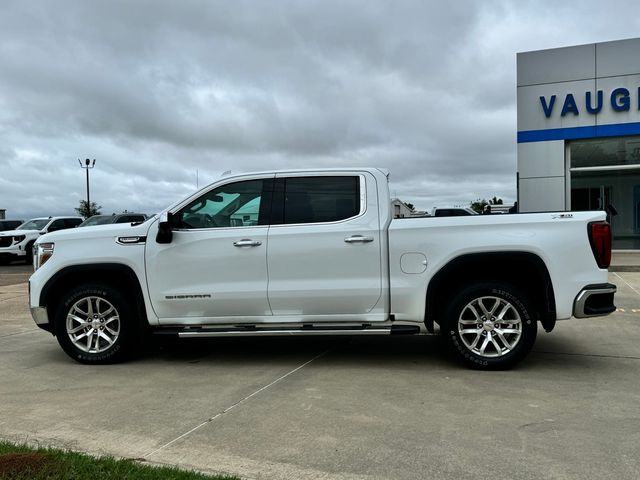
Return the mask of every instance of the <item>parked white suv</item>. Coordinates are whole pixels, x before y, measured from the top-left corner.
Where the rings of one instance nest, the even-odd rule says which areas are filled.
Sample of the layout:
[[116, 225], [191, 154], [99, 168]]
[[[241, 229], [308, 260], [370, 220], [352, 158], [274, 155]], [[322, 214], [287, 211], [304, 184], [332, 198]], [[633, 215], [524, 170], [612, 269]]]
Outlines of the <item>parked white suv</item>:
[[0, 232], [0, 263], [7, 263], [13, 260], [23, 259], [27, 263], [31, 263], [32, 257], [32, 248], [35, 241], [40, 235], [47, 233], [75, 227], [84, 221], [81, 217], [44, 217], [42, 218], [34, 218], [22, 224], [14, 230]]

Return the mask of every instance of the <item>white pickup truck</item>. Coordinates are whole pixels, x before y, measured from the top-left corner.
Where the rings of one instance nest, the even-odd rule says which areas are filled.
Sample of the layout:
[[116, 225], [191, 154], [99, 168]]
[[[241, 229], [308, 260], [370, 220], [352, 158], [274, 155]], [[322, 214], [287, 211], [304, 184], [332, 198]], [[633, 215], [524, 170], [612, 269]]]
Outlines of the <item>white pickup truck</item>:
[[38, 326], [54, 334], [66, 354], [83, 363], [117, 362], [136, 351], [143, 334], [168, 333], [184, 338], [229, 336], [426, 334], [440, 332], [463, 363], [482, 369], [508, 368], [525, 357], [534, 344], [539, 322], [546, 331], [553, 330], [556, 320], [606, 315], [614, 311], [615, 286], [606, 282], [611, 250], [611, 233], [603, 212], [568, 212], [507, 215], [401, 219], [392, 221], [387, 173], [375, 168], [268, 172], [225, 177], [143, 223], [112, 225], [63, 231], [41, 236], [36, 243], [33, 274], [29, 280], [31, 313]]

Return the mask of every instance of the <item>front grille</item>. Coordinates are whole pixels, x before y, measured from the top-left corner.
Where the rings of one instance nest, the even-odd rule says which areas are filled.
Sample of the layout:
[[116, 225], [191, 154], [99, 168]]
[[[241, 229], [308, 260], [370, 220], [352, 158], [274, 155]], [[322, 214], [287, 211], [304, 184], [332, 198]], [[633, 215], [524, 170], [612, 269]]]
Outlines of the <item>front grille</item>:
[[0, 248], [4, 247], [8, 247], [11, 246], [12, 242], [12, 237], [10, 236], [6, 236], [8, 237], [0, 237]]

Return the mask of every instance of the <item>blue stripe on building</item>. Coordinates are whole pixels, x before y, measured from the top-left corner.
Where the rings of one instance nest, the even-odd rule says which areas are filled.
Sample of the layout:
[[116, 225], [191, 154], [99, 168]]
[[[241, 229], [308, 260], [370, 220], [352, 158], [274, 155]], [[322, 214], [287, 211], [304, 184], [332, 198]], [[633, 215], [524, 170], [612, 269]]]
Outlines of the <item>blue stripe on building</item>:
[[613, 124], [590, 126], [537, 130], [521, 131], [517, 133], [517, 143], [523, 143], [558, 140], [567, 140], [591, 138], [637, 135], [640, 135], [640, 121], [635, 123]]

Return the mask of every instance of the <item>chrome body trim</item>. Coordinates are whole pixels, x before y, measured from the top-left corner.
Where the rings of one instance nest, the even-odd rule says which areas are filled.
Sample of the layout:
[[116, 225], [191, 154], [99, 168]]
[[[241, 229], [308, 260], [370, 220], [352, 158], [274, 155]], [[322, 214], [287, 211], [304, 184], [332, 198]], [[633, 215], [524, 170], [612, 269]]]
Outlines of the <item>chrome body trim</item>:
[[120, 245], [144, 245], [146, 242], [146, 236], [139, 236], [135, 235], [133, 236], [121, 236], [116, 238], [116, 243]]
[[585, 306], [588, 299], [594, 295], [616, 294], [617, 288], [613, 285], [605, 287], [588, 289], [582, 290], [575, 299], [573, 315], [577, 318], [586, 318], [604, 315], [599, 313], [593, 314], [589, 314], [585, 313]]
[[227, 337], [250, 336], [324, 336], [330, 335], [334, 336], [339, 335], [391, 335], [391, 328], [368, 328], [366, 329], [319, 329], [315, 330], [311, 329], [306, 330], [302, 329], [293, 329], [289, 330], [285, 329], [271, 330], [245, 330], [223, 331], [183, 331], [178, 333], [179, 338], [186, 338]]

